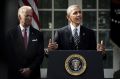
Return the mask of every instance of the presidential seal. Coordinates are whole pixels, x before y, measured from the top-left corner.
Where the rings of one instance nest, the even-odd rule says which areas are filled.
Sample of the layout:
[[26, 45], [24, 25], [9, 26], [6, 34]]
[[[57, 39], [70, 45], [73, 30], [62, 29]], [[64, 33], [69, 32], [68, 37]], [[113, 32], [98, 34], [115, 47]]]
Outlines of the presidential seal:
[[74, 76], [76, 76], [80, 75], [85, 72], [86, 68], [86, 61], [84, 57], [82, 55], [78, 54], [73, 54], [69, 56], [65, 61], [65, 68], [68, 73]]

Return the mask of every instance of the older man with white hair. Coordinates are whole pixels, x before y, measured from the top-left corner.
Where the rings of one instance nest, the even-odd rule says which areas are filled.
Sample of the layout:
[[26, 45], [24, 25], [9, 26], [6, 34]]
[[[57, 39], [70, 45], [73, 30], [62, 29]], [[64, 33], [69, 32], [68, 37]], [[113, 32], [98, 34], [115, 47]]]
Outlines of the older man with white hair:
[[33, 15], [33, 11], [31, 7], [29, 6], [23, 6], [19, 8], [18, 13], [18, 18], [20, 23], [19, 24], [17, 27], [14, 27], [8, 31], [6, 38], [7, 45], [8, 59], [8, 79], [40, 79], [40, 66], [43, 60], [44, 54], [44, 48], [43, 33], [33, 28], [31, 25]]

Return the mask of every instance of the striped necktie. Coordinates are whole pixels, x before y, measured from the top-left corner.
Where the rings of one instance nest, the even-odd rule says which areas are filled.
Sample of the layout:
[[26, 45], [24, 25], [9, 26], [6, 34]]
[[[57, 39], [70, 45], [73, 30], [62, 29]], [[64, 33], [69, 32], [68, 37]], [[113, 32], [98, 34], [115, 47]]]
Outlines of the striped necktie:
[[79, 37], [77, 31], [79, 29], [75, 28], [74, 31], [74, 37], [73, 35], [74, 39], [74, 43], [77, 50], [78, 48]]

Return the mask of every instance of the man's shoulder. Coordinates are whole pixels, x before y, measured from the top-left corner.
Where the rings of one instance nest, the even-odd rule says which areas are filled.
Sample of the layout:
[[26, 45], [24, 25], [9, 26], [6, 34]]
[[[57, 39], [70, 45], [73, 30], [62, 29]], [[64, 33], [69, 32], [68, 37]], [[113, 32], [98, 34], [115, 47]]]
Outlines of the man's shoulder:
[[91, 29], [84, 26], [81, 26], [81, 30], [83, 30], [87, 32], [93, 32], [95, 31]]
[[36, 34], [42, 34], [41, 30], [38, 30], [31, 26], [30, 27], [30, 31]]
[[30, 26], [30, 30], [34, 32], [40, 32], [40, 31], [36, 29], [32, 26]]
[[58, 29], [58, 31], [64, 31], [69, 29], [69, 25], [67, 25], [63, 27]]
[[9, 37], [9, 40], [12, 36], [12, 38], [17, 36], [18, 32], [18, 27], [16, 26], [17, 27], [12, 27], [5, 31], [5, 39], [8, 39]]
[[6, 34], [8, 34], [16, 32], [18, 30], [18, 26], [13, 26], [15, 27], [12, 27], [6, 30]]

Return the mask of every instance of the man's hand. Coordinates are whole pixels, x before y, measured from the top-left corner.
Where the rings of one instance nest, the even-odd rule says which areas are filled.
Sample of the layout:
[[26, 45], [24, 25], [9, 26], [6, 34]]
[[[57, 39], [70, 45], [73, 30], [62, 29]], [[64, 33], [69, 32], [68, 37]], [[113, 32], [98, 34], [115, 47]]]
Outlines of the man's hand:
[[22, 68], [19, 70], [21, 74], [25, 77], [29, 77], [32, 71], [30, 68]]
[[52, 42], [51, 38], [49, 41], [48, 47], [48, 51], [56, 50], [58, 48], [58, 44], [56, 42]]
[[97, 51], [101, 53], [103, 56], [105, 53], [105, 47], [103, 43], [103, 41], [102, 39], [100, 44], [97, 44]]

